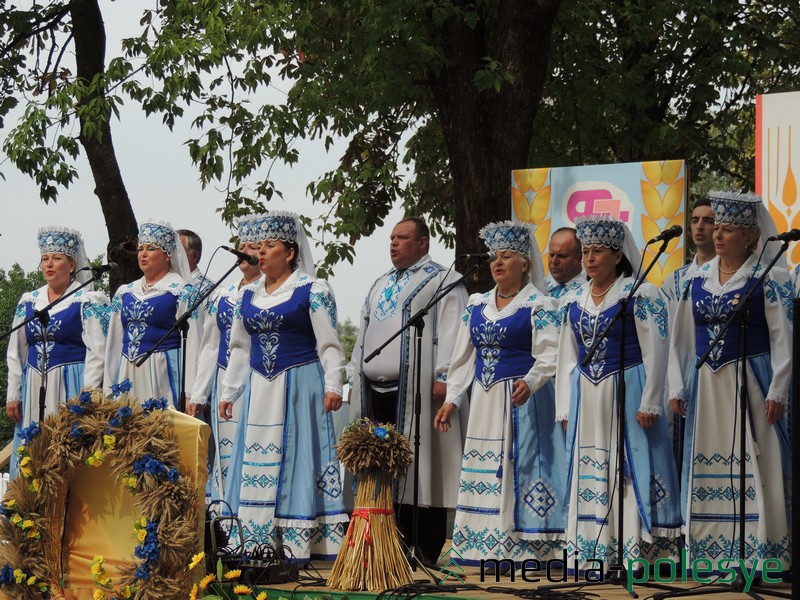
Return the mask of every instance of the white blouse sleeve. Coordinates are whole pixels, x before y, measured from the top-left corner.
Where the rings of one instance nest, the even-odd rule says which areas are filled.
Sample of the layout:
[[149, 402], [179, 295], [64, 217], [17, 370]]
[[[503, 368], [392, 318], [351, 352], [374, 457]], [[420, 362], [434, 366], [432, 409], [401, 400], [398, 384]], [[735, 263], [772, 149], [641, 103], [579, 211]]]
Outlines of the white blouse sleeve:
[[[186, 337], [186, 371], [185, 376], [187, 400], [191, 399], [192, 386], [196, 376], [198, 358], [202, 333], [202, 326], [199, 316], [200, 309], [195, 309], [188, 318], [188, 322], [189, 328]], [[176, 318], [182, 316], [193, 304], [197, 296], [195, 288], [190, 284], [186, 284], [180, 294]]]
[[531, 324], [532, 328], [531, 353], [535, 361], [531, 369], [523, 379], [528, 386], [531, 393], [535, 393], [555, 375], [557, 365], [560, 324], [557, 299], [541, 297], [531, 309]]
[[[7, 402], [22, 401], [22, 382], [23, 366], [27, 359], [28, 345], [24, 327], [20, 327], [10, 335], [7, 350]], [[25, 304], [28, 294], [23, 294], [15, 310], [12, 327], [17, 327], [26, 319]]]
[[573, 295], [567, 300], [562, 302], [561, 315], [561, 326], [559, 334], [555, 381], [556, 411], [556, 421], [567, 421], [569, 417], [570, 404], [572, 395], [571, 384], [574, 370], [578, 368], [578, 347], [576, 339], [569, 322], [569, 308], [574, 299]]
[[88, 292], [86, 299], [82, 303], [81, 309], [82, 329], [82, 340], [86, 348], [86, 355], [83, 384], [85, 388], [90, 389], [102, 388], [104, 376], [106, 342], [109, 320], [109, 304], [108, 297], [103, 293], [98, 291]]
[[202, 305], [205, 313], [203, 331], [197, 362], [197, 370], [194, 381], [191, 387], [191, 398], [193, 404], [206, 404], [209, 400], [213, 379], [216, 372], [221, 336], [216, 317], [221, 295], [217, 295]]
[[470, 329], [470, 318], [475, 306], [473, 299], [481, 296], [472, 296], [462, 316], [458, 321], [459, 327], [454, 336], [455, 340], [453, 351], [447, 376], [447, 390], [445, 402], [454, 404], [459, 408], [464, 400], [464, 395], [473, 383], [475, 371], [476, 350], [471, 340]]
[[653, 414], [662, 414], [664, 406], [664, 392], [667, 368], [666, 358], [669, 350], [668, 327], [669, 316], [666, 303], [657, 288], [651, 284], [645, 283], [639, 289], [633, 301], [634, 320], [646, 378], [638, 411]]
[[103, 381], [105, 395], [111, 394], [111, 386], [119, 383], [119, 376], [122, 360], [123, 330], [121, 320], [122, 299], [126, 286], [121, 286], [113, 298], [108, 310], [108, 326], [105, 350], [105, 369]]
[[686, 279], [682, 281], [680, 292], [670, 308], [674, 314], [670, 315], [670, 337], [668, 368], [668, 400], [675, 399], [686, 402], [690, 400], [687, 387], [691, 371], [693, 367], [693, 358], [696, 353], [695, 329], [690, 289], [692, 284], [692, 279]]
[[789, 388], [791, 383], [792, 369], [792, 331], [793, 293], [792, 286], [788, 273], [785, 269], [775, 268], [769, 274], [765, 281], [764, 292], [765, 298], [764, 304], [765, 318], [769, 329], [770, 349], [770, 357], [772, 368], [772, 378], [765, 400], [779, 402], [787, 407], [789, 400]]
[[251, 350], [251, 338], [245, 328], [242, 317], [242, 299], [241, 294], [235, 306], [229, 346], [230, 352], [228, 367], [223, 378], [220, 398], [220, 402], [234, 402], [239, 398], [245, 389], [250, 369], [249, 361]]
[[[437, 307], [437, 318], [435, 336], [436, 341], [435, 372], [436, 381], [447, 382], [451, 358], [453, 354], [456, 340], [458, 334], [460, 321], [465, 309], [467, 298], [467, 293], [464, 284], [460, 284], [441, 299]], [[445, 280], [443, 287], [457, 280], [461, 275], [454, 271]]]
[[310, 289], [310, 316], [317, 347], [317, 352], [324, 372], [325, 384], [325, 391], [342, 396], [342, 380], [345, 362], [345, 355], [336, 330], [337, 314], [336, 302], [327, 282], [323, 280], [315, 280]]

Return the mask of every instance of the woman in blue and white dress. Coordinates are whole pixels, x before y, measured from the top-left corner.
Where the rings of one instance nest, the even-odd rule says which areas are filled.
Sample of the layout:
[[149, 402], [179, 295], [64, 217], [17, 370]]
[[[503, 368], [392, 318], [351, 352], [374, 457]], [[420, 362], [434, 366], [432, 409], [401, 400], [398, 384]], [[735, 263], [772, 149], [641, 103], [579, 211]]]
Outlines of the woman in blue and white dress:
[[448, 374], [446, 400], [434, 419], [434, 427], [445, 432], [466, 391], [471, 389], [470, 410], [453, 533], [453, 546], [464, 563], [476, 565], [487, 559], [542, 560], [554, 557], [553, 550], [561, 550], [565, 526], [564, 486], [565, 462], [563, 433], [555, 421], [555, 404], [552, 378], [555, 372], [559, 325], [556, 301], [547, 297], [541, 257], [529, 226], [506, 222], [487, 225], [479, 233], [495, 256], [490, 265], [496, 287], [487, 293], [471, 295], [458, 334]]
[[[246, 286], [259, 280], [262, 274], [258, 262], [251, 264], [242, 260], [239, 265], [241, 279], [226, 288], [218, 288], [204, 305], [206, 313], [196, 376], [192, 389], [191, 402], [187, 404], [187, 414], [201, 418], [203, 409], [210, 399], [211, 407], [210, 413], [212, 428], [212, 435], [215, 445], [207, 495], [211, 501], [222, 499], [236, 430], [240, 403], [235, 404], [231, 420], [219, 419], [219, 396], [221, 385], [230, 357], [230, 339], [235, 307], [242, 289]], [[250, 215], [237, 222], [237, 235], [239, 239], [239, 251], [258, 258], [260, 246], [258, 235], [252, 228], [259, 217]]]
[[[155, 344], [191, 306], [197, 292], [189, 282], [189, 266], [185, 251], [174, 229], [166, 223], [149, 221], [140, 225], [138, 235], [138, 261], [144, 277], [119, 287], [111, 303], [106, 358], [105, 383], [107, 393], [117, 394], [117, 386], [129, 382], [132, 387], [131, 392], [142, 403], [150, 399], [167, 399], [169, 406], [178, 407], [181, 376], [181, 336], [177, 328], [168, 338], [139, 368], [134, 363], [152, 348]], [[187, 386], [194, 381], [200, 334], [196, 310], [188, 320], [185, 379]]]
[[[624, 223], [610, 217], [592, 216], [576, 220], [575, 226], [582, 245], [584, 268], [590, 280], [563, 298], [564, 320], [560, 335], [556, 376], [557, 417], [567, 432], [567, 482], [569, 510], [567, 532], [568, 552], [575, 553], [579, 568], [598, 568], [597, 559], [609, 566], [618, 556], [618, 505], [623, 501], [623, 560], [642, 557], [651, 560], [675, 555], [680, 528], [679, 492], [676, 469], [663, 407], [668, 351], [668, 310], [656, 286], [644, 282], [626, 308], [624, 340], [622, 336], [622, 318], [616, 321], [608, 337], [600, 342], [599, 335], [621, 309], [620, 302], [633, 289], [632, 263], [638, 264], [641, 255]], [[621, 368], [626, 381], [624, 497], [619, 499], [617, 383]], [[581, 363], [595, 344], [599, 347], [586, 367]], [[625, 344], [625, 366], [620, 365], [620, 347]]]
[[[108, 298], [90, 284], [51, 309], [49, 322], [46, 327], [46, 336], [42, 336], [42, 325], [36, 318], [10, 335], [7, 353], [8, 375], [6, 413], [17, 426], [16, 433], [39, 419], [39, 396], [42, 379], [42, 373], [46, 373], [45, 416], [55, 413], [58, 404], [78, 395], [81, 390], [102, 387], [104, 356], [106, 340]], [[41, 254], [41, 267], [46, 283], [42, 288], [23, 294], [16, 308], [13, 325], [17, 326], [60, 297], [86, 282], [91, 275], [82, 237], [78, 231], [62, 227], [47, 227], [39, 230], [37, 237]], [[11, 460], [11, 474], [16, 473], [16, 460]], [[20, 444], [15, 434], [14, 449]]]
[[242, 290], [231, 332], [229, 365], [223, 380], [219, 411], [222, 419], [232, 419], [234, 403], [240, 403], [240, 418], [224, 496], [242, 522], [248, 550], [258, 545], [287, 546], [293, 559], [332, 558], [339, 552], [346, 521], [331, 411], [342, 407], [342, 379], [345, 357], [336, 332], [336, 304], [327, 282], [317, 279], [306, 236], [296, 214], [272, 211], [252, 224], [260, 240], [260, 267], [266, 277]]
[[[768, 245], [759, 263], [758, 244], [777, 232], [761, 197], [711, 191], [710, 196], [715, 219], [714, 240], [716, 257], [692, 271], [692, 276], [683, 280], [677, 304], [669, 367], [669, 393], [672, 410], [686, 418], [682, 475], [682, 508], [689, 561], [705, 557], [721, 563], [728, 559], [738, 566], [739, 552], [739, 471], [740, 428], [738, 399], [741, 382], [741, 324], [737, 318], [699, 371], [694, 365], [706, 352], [733, 311], [780, 247], [777, 243]], [[748, 402], [746, 428], [745, 550], [748, 567], [767, 558], [781, 560], [785, 571], [791, 566], [789, 535], [791, 454], [785, 413], [788, 405], [791, 377], [792, 287], [784, 262], [780, 261], [750, 298], [746, 331], [746, 353]]]

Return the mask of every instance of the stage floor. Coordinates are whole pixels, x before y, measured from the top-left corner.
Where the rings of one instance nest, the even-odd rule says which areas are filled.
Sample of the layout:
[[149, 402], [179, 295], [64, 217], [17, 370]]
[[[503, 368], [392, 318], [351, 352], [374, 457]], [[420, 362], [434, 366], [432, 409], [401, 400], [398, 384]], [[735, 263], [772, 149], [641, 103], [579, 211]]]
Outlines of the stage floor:
[[[481, 581], [480, 569], [476, 567], [464, 567], [463, 574], [452, 569], [451, 574], [460, 576], [461, 583], [452, 576], [448, 577], [441, 586], [437, 586], [420, 571], [415, 574], [417, 588], [381, 594], [360, 592], [343, 592], [325, 587], [321, 582], [326, 580], [333, 562], [314, 562], [308, 569], [300, 571], [300, 581], [273, 585], [259, 586], [259, 590], [268, 590], [268, 600], [277, 600], [281, 598], [302, 600], [307, 597], [314, 600], [325, 598], [339, 600], [346, 597], [350, 600], [380, 597], [385, 600], [414, 598], [427, 599], [451, 599], [455, 596], [461, 599], [481, 600], [491, 598], [510, 598], [519, 597], [540, 600], [561, 600], [596, 599], [621, 600], [636, 597], [643, 599], [651, 598], [661, 590], [636, 583], [631, 586], [637, 596], [632, 596], [624, 586], [610, 584], [592, 584], [577, 588], [546, 591], [537, 589], [548, 584], [544, 573], [534, 574], [528, 573], [528, 581], [524, 581], [518, 571], [514, 581], [510, 581], [510, 575], [501, 576], [499, 582], [492, 576], [487, 576]], [[791, 597], [791, 586], [787, 584], [775, 584], [764, 589], [784, 594], [783, 597]], [[711, 597], [723, 599], [747, 598], [747, 594], [724, 592]], [[674, 589], [686, 590], [697, 588], [699, 583], [674, 583]], [[448, 572], [430, 571], [433, 578], [444, 578]], [[777, 597], [760, 590], [761, 597], [767, 599]], [[540, 577], [542, 581], [536, 584], [530, 581], [535, 577]], [[558, 576], [558, 572], [553, 572], [554, 577]]]

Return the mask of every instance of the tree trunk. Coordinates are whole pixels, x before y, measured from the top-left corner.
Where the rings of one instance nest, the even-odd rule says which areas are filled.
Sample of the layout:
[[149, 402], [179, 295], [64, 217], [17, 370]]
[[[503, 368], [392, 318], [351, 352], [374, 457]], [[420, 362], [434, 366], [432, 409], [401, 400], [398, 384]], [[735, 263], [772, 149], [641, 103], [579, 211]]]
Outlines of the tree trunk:
[[[136, 255], [136, 244], [138, 227], [115, 153], [112, 139], [110, 123], [111, 109], [106, 106], [100, 118], [88, 118], [82, 115], [80, 119], [81, 128], [80, 141], [86, 152], [95, 184], [95, 193], [100, 201], [109, 237], [107, 249], [108, 260], [119, 265], [111, 273], [110, 289], [113, 294], [119, 285], [129, 282], [141, 276]], [[70, 3], [76, 54], [77, 76], [88, 84], [105, 73], [105, 30], [102, 16], [97, 0], [74, 0]], [[104, 97], [104, 89], [99, 87], [81, 101], [85, 106], [94, 99]], [[86, 128], [87, 122], [95, 126], [94, 133]]]
[[[551, 30], [560, 0], [508, 0], [500, 3], [493, 36], [489, 37], [480, 25], [471, 29], [461, 19], [452, 19], [444, 28], [444, 47], [449, 49], [449, 65], [431, 84], [448, 150], [457, 201], [456, 220], [456, 254], [486, 251], [483, 242], [475, 233], [487, 223], [509, 219], [511, 210], [511, 170], [527, 167], [535, 111], [540, 101], [547, 69]], [[499, 92], [492, 89], [477, 92], [474, 86], [474, 74], [483, 67], [483, 58], [488, 56], [496, 60], [513, 79], [511, 83], [504, 82]], [[494, 286], [489, 269], [481, 267], [471, 283], [471, 291], [484, 291]]]

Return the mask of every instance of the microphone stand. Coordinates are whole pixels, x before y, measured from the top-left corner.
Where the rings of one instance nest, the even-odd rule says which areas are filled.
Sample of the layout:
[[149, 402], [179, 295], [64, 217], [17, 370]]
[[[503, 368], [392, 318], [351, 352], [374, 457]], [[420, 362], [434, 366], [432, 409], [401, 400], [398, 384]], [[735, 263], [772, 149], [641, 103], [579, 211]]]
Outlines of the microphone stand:
[[[739, 398], [739, 521], [739, 563], [740, 569], [745, 563], [745, 521], [746, 511], [745, 507], [746, 477], [746, 438], [749, 401], [747, 366], [747, 332], [750, 300], [755, 292], [764, 281], [767, 275], [788, 248], [789, 241], [782, 240], [781, 248], [746, 293], [732, 309], [728, 317], [702, 357], [696, 363], [697, 371], [705, 364], [714, 348], [718, 346], [734, 321], [738, 318], [740, 326], [739, 356], [741, 375]], [[654, 594], [654, 600], [660, 600], [664, 598], [697, 595], [708, 595], [722, 593], [741, 593], [754, 598], [761, 598], [759, 593], [785, 598], [796, 598], [795, 594], [781, 592], [760, 586], [752, 586], [745, 592], [746, 582], [740, 570], [730, 583], [722, 583], [704, 586], [700, 589], [685, 590]], [[798, 375], [796, 370], [793, 370], [793, 383], [797, 383]], [[793, 340], [796, 351], [797, 341], [797, 333], [793, 332]], [[795, 576], [791, 587], [795, 589]], [[792, 538], [792, 550], [796, 543]], [[794, 420], [796, 411], [792, 411]]]
[[[82, 284], [67, 293], [63, 294], [43, 308], [38, 310], [34, 310], [33, 315], [4, 333], [0, 337], [0, 341], [6, 338], [19, 329], [24, 327], [34, 320], [38, 320], [40, 324], [42, 335], [42, 354], [40, 362], [40, 368], [41, 380], [39, 390], [39, 421], [44, 420], [47, 388], [47, 376], [46, 369], [48, 360], [47, 343], [47, 329], [50, 319], [50, 313], [51, 309], [98, 279], [101, 273], [91, 267], [92, 277]], [[70, 284], [74, 281], [74, 277], [70, 282]]]
[[[603, 341], [607, 338], [616, 321], [621, 320], [621, 340], [619, 352], [620, 368], [617, 374], [616, 398], [617, 410], [617, 493], [618, 498], [617, 513], [617, 542], [616, 565], [613, 561], [609, 569], [608, 583], [628, 588], [628, 576], [624, 564], [624, 540], [623, 515], [625, 443], [626, 436], [626, 403], [625, 360], [626, 310], [634, 295], [646, 280], [647, 276], [666, 249], [670, 239], [664, 239], [657, 253], [641, 276], [637, 278], [628, 295], [619, 301], [620, 308], [598, 335], [581, 363], [584, 367], [589, 364]], [[596, 581], [542, 586], [538, 589], [556, 590], [577, 587], [581, 588], [587, 585], [600, 585], [604, 583], [602, 578]], [[646, 586], [660, 589], [671, 590], [675, 588], [659, 584], [647, 582]], [[634, 599], [639, 596], [631, 589], [629, 593]]]
[[163, 344], [174, 331], [179, 330], [181, 337], [181, 370], [179, 380], [178, 410], [185, 413], [186, 395], [186, 349], [189, 326], [188, 320], [192, 314], [221, 283], [225, 279], [235, 270], [244, 259], [240, 259], [229, 268], [223, 276], [205, 290], [184, 313], [179, 316], [175, 322], [151, 348], [134, 362], [135, 366], [139, 367], [151, 357]]
[[421, 309], [411, 316], [405, 324], [369, 355], [363, 360], [366, 364], [381, 353], [385, 347], [411, 327], [415, 327], [414, 424], [413, 442], [414, 452], [412, 515], [412, 524], [410, 556], [410, 563], [412, 570], [416, 571], [418, 565], [422, 564], [422, 555], [418, 545], [419, 508], [418, 504], [419, 486], [419, 460], [421, 405], [421, 365], [424, 319], [431, 308], [435, 306], [438, 302], [477, 270], [480, 265], [476, 264], [454, 282], [442, 289]]

